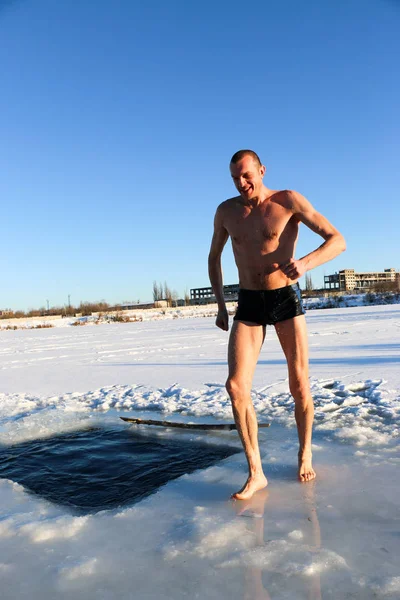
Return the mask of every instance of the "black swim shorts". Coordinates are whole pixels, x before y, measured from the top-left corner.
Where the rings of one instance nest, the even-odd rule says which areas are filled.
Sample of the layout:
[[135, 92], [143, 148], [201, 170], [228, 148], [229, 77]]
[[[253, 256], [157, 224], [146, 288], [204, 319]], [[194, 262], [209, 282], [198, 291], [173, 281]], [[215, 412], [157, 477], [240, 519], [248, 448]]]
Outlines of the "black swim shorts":
[[255, 290], [239, 289], [238, 306], [234, 320], [246, 321], [262, 325], [272, 325], [285, 320], [290, 319], [299, 315], [305, 314], [302, 301], [300, 288], [298, 283], [291, 285], [276, 289], [268, 290]]

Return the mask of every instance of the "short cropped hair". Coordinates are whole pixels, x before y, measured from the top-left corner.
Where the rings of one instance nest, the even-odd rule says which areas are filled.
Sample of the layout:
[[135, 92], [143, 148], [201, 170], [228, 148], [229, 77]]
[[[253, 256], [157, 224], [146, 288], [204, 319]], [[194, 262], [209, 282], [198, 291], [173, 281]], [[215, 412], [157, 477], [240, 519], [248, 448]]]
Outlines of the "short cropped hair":
[[253, 151], [249, 149], [244, 149], [237, 151], [232, 157], [230, 163], [235, 164], [240, 161], [240, 160], [246, 156], [251, 156], [258, 167], [261, 167], [262, 165], [261, 161], [258, 155]]

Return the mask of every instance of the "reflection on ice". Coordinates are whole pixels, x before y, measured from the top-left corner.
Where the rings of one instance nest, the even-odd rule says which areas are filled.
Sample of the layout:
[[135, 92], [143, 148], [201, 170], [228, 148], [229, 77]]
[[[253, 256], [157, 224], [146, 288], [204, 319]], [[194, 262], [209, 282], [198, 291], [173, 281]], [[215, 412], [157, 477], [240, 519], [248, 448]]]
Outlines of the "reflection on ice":
[[[225, 512], [219, 507], [198, 506], [194, 509], [188, 527], [186, 518], [186, 536], [182, 534], [163, 545], [164, 556], [175, 569], [184, 559], [186, 568], [190, 570], [197, 563], [201, 572], [217, 569], [218, 577], [227, 582], [226, 598], [264, 599], [271, 598], [354, 598], [365, 599], [381, 597], [381, 591], [396, 585], [399, 539], [393, 536], [392, 521], [387, 515], [394, 515], [395, 489], [382, 491], [381, 486], [387, 476], [383, 469], [365, 469], [359, 464], [349, 464], [350, 455], [348, 448], [322, 444], [318, 447], [319, 479], [309, 484], [298, 484], [281, 473], [287, 469], [282, 461], [288, 452], [288, 442], [280, 438], [280, 450], [274, 464], [275, 468], [269, 474], [270, 486], [246, 502], [227, 503]], [[228, 587], [231, 581], [236, 581], [235, 592]], [[275, 450], [277, 442], [275, 438], [271, 443]], [[372, 573], [379, 573], [377, 582]]]
[[[317, 600], [321, 598], [321, 584], [320, 575], [325, 571], [343, 569], [348, 569], [345, 560], [335, 553], [321, 548], [321, 532], [315, 502], [315, 480], [309, 484], [302, 486], [304, 513], [308, 516], [306, 522], [303, 518], [300, 522], [302, 529], [292, 531], [286, 537], [290, 539], [272, 540], [266, 539], [264, 515], [268, 510], [268, 499], [271, 493], [266, 489], [256, 494], [250, 501], [236, 505], [237, 515], [251, 517], [249, 528], [254, 532], [254, 548], [243, 553], [239, 557], [229, 560], [220, 566], [224, 567], [243, 567], [245, 571], [245, 583], [244, 600], [267, 600], [271, 597], [267, 589], [268, 581], [268, 573], [273, 576], [283, 575], [287, 578], [292, 577], [297, 598], [308, 598], [312, 600]], [[286, 582], [284, 588], [288, 587]]]

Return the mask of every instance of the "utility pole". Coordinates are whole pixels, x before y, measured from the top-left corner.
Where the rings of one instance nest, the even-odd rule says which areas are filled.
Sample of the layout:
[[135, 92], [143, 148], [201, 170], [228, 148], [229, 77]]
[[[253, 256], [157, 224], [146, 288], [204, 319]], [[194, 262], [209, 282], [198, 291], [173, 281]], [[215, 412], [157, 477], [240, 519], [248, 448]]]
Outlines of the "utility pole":
[[49, 300], [48, 299], [46, 300], [47, 304], [47, 313], [49, 313]]

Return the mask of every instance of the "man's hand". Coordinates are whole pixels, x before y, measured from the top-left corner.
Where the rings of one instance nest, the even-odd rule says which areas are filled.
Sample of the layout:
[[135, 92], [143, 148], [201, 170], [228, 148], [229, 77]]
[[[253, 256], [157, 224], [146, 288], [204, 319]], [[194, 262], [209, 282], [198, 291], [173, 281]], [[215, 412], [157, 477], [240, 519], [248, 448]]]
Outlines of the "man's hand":
[[289, 261], [281, 265], [280, 267], [282, 271], [285, 275], [291, 279], [297, 279], [301, 277], [307, 270], [304, 263], [301, 258], [299, 261], [292, 258]]
[[221, 309], [223, 310], [218, 310], [218, 312], [215, 324], [218, 327], [227, 332], [229, 328], [228, 325], [229, 320], [228, 313], [227, 309]]

